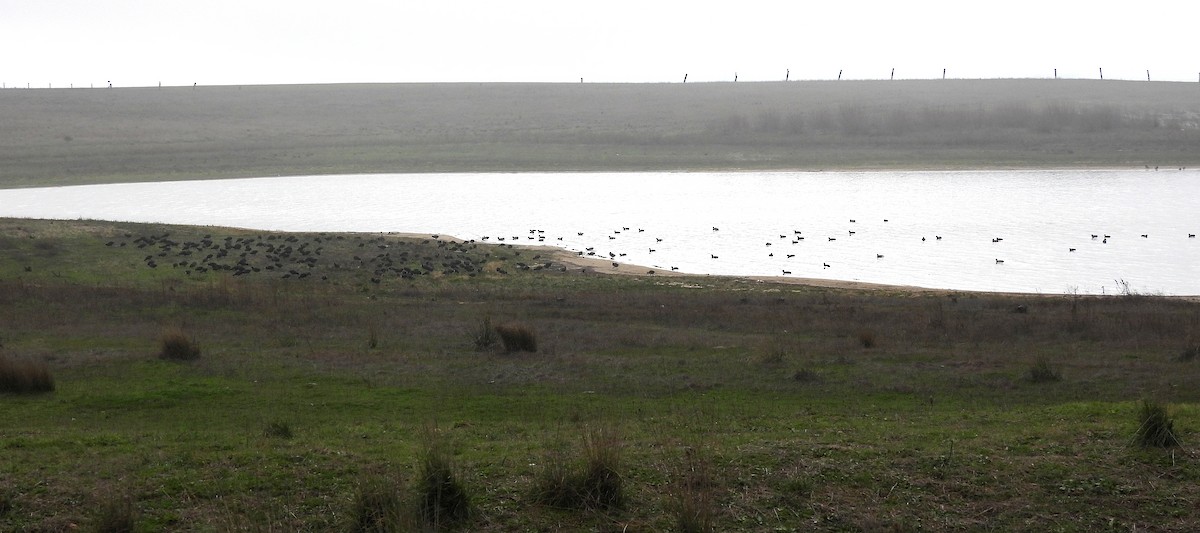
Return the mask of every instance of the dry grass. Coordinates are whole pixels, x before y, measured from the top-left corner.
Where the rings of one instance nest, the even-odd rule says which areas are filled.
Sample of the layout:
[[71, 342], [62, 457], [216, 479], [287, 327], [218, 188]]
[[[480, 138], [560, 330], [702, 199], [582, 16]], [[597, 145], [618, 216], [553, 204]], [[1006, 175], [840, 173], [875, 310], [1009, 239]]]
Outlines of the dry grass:
[[55, 383], [48, 366], [45, 362], [25, 359], [16, 359], [0, 354], [0, 393], [13, 393], [22, 394], [48, 392], [55, 390]]
[[705, 533], [713, 531], [713, 524], [716, 511], [713, 491], [715, 483], [712, 477], [710, 461], [694, 448], [685, 448], [684, 463], [677, 475], [672, 492], [671, 512], [675, 515], [676, 530], [682, 533]]
[[200, 349], [199, 345], [195, 340], [188, 336], [180, 329], [176, 328], [165, 330], [160, 338], [160, 348], [158, 356], [162, 359], [183, 361], [198, 359], [200, 356]]
[[536, 337], [531, 328], [523, 324], [512, 323], [495, 326], [495, 331], [499, 336], [506, 353], [519, 352], [517, 351], [533, 352], [537, 352], [537, 342]]

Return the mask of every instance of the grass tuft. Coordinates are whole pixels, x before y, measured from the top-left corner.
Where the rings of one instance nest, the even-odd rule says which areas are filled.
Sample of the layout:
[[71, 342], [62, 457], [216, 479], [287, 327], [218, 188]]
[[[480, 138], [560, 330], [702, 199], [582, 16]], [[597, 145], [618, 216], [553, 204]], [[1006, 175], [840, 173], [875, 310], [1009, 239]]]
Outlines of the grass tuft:
[[193, 360], [200, 358], [200, 348], [198, 343], [193, 339], [189, 337], [181, 330], [177, 328], [172, 328], [164, 332], [160, 340], [160, 347], [159, 358], [170, 360]]
[[348, 517], [349, 521], [348, 530], [355, 533], [385, 533], [402, 530], [404, 524], [402, 498], [399, 484], [391, 477], [376, 475], [362, 480], [356, 491]]
[[282, 421], [273, 421], [268, 424], [264, 431], [265, 436], [272, 438], [287, 439], [293, 438], [294, 434], [289, 423]]
[[552, 455], [535, 481], [534, 488], [534, 499], [540, 503], [559, 508], [584, 509], [610, 509], [620, 507], [624, 502], [623, 480], [620, 471], [622, 442], [615, 430], [602, 427], [594, 427], [585, 432], [583, 436], [582, 468], [574, 471], [561, 456]]
[[532, 330], [527, 326], [520, 324], [503, 324], [495, 327], [495, 331], [499, 336], [504, 347], [506, 353], [520, 351], [533, 352], [537, 352], [537, 343], [536, 338]]
[[1173, 426], [1174, 422], [1170, 416], [1165, 406], [1151, 400], [1143, 400], [1138, 412], [1139, 426], [1135, 435], [1135, 442], [1144, 447], [1157, 447], [1162, 448], [1179, 446], [1181, 444], [1176, 434]]
[[54, 380], [46, 363], [41, 361], [25, 360], [18, 360], [0, 354], [0, 393], [13, 393], [22, 394], [54, 391], [55, 387]]
[[685, 464], [674, 489], [670, 511], [674, 514], [676, 529], [683, 533], [706, 533], [713, 530], [714, 511], [713, 504], [713, 484], [708, 460], [700, 455], [692, 448], [688, 448], [685, 453]]
[[1061, 372], [1056, 368], [1051, 365], [1048, 359], [1044, 357], [1040, 357], [1032, 364], [1027, 373], [1027, 377], [1031, 383], [1045, 383], [1058, 382], [1062, 380]]
[[435, 429], [426, 429], [423, 438], [423, 446], [417, 490], [421, 517], [424, 523], [437, 527], [463, 522], [469, 517], [471, 508], [470, 499], [466, 490], [455, 474], [448, 445]]
[[490, 317], [485, 317], [478, 328], [472, 334], [473, 345], [477, 351], [483, 351], [487, 350], [496, 344], [499, 341], [496, 330], [492, 328]]
[[861, 330], [858, 334], [858, 339], [862, 346], [867, 349], [874, 348], [877, 344], [877, 338], [874, 331], [868, 329], [866, 330]]
[[1190, 362], [1200, 357], [1200, 344], [1195, 344], [1185, 348], [1176, 359], [1177, 361], [1184, 362]]
[[814, 370], [807, 368], [800, 368], [793, 375], [793, 380], [800, 383], [814, 383], [822, 381], [819, 373]]
[[136, 512], [131, 498], [124, 495], [110, 495], [100, 502], [90, 530], [99, 533], [132, 533], [136, 527]]

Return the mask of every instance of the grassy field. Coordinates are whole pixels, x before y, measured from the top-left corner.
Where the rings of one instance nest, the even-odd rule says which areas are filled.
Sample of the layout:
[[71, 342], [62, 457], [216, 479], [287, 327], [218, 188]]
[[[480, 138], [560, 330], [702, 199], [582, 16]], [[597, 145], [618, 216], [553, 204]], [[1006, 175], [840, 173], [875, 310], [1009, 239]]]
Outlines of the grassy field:
[[1191, 83], [1076, 80], [911, 80], [669, 84], [411, 84], [90, 89], [0, 90], [0, 188], [85, 183], [343, 173], [481, 171], [933, 168], [1182, 166], [1200, 164], [1200, 85]]
[[[39, 367], [52, 377], [53, 391], [0, 394], [0, 531], [119, 530], [130, 523], [135, 531], [367, 531], [371, 515], [397, 530], [446, 528], [467, 531], [813, 531], [881, 530], [1194, 531], [1200, 523], [1200, 467], [1193, 447], [1200, 424], [1200, 302], [1150, 297], [1007, 296], [969, 293], [841, 290], [713, 277], [606, 276], [568, 265], [548, 251], [385, 235], [290, 234], [84, 221], [0, 220], [0, 385], [7, 369]], [[467, 518], [427, 512], [429, 464], [442, 465], [470, 502]], [[1181, 446], [1163, 448], [1136, 444], [1143, 399], [1166, 407]], [[484, 323], [522, 328], [536, 339], [537, 352], [512, 352], [486, 343]], [[200, 353], [187, 361], [161, 358], [163, 334], [180, 336]], [[570, 498], [595, 478], [607, 499]]]

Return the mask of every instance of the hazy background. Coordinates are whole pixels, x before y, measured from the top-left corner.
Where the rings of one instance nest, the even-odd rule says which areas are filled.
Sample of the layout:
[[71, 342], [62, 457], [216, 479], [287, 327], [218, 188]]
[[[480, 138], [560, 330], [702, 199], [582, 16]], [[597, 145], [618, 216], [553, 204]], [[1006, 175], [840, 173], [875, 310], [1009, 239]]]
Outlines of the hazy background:
[[741, 81], [782, 80], [790, 68], [792, 79], [834, 79], [842, 69], [846, 79], [887, 79], [894, 67], [897, 79], [940, 78], [944, 67], [951, 78], [1053, 77], [1096, 78], [1102, 66], [1106, 79], [1145, 80], [1147, 68], [1155, 80], [1197, 81], [1200, 70], [1191, 28], [1200, 12], [1196, 4], [1153, 0], [1134, 3], [1023, 1], [953, 2], [927, 1], [793, 2], [633, 2], [493, 1], [397, 2], [391, 1], [173, 0], [0, 0], [0, 30], [6, 49], [0, 80], [6, 87], [124, 86], [376, 82], [578, 82], [677, 82], [687, 73], [690, 81]]

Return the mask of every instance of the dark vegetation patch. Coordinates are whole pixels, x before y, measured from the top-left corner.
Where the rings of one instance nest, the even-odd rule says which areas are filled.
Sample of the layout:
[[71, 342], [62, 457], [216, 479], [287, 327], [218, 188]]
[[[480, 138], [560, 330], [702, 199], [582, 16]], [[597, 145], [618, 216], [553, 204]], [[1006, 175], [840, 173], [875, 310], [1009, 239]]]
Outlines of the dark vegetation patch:
[[55, 387], [55, 383], [47, 362], [34, 360], [9, 357], [0, 352], [0, 393], [11, 393], [22, 394], [48, 392], [53, 391]]

